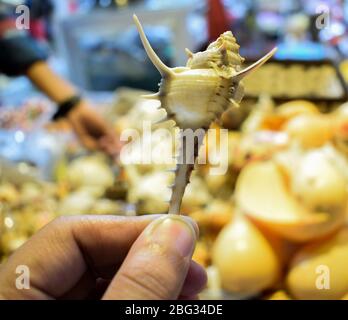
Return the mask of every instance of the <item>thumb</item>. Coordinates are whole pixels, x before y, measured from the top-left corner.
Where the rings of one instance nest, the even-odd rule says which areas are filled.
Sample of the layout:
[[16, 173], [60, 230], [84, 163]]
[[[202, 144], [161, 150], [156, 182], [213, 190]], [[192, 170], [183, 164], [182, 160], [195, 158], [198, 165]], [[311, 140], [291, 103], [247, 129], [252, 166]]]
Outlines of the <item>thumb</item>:
[[186, 217], [170, 215], [159, 219], [149, 225], [135, 242], [129, 252], [121, 267], [105, 293], [104, 299], [150, 300], [157, 299], [168, 300], [177, 299], [180, 294], [188, 272], [198, 233], [198, 229], [195, 223], [190, 219]]

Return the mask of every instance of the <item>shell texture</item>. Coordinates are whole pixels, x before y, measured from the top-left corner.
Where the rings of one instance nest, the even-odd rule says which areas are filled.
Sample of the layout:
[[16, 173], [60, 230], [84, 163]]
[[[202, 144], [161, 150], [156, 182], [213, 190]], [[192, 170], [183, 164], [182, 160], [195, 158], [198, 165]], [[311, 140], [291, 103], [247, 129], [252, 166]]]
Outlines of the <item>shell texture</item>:
[[182, 200], [186, 187], [189, 182], [205, 133], [213, 122], [220, 118], [223, 112], [229, 108], [231, 104], [237, 104], [242, 100], [244, 93], [243, 85], [241, 81], [244, 77], [267, 61], [275, 53], [275, 49], [253, 65], [243, 70], [242, 66], [244, 59], [239, 54], [239, 46], [231, 31], [225, 32], [203, 52], [193, 53], [187, 49], [188, 61], [185, 67], [170, 68], [161, 61], [152, 48], [137, 17], [134, 14], [134, 20], [138, 30], [145, 49], [150, 59], [162, 76], [158, 94], [147, 96], [145, 98], [160, 100], [162, 108], [166, 109], [167, 117], [161, 121], [173, 120], [180, 129], [185, 130], [189, 129], [200, 132], [193, 144], [187, 143], [186, 136], [182, 136], [182, 143], [179, 156], [181, 160], [175, 172], [175, 180], [168, 214], [179, 214]]

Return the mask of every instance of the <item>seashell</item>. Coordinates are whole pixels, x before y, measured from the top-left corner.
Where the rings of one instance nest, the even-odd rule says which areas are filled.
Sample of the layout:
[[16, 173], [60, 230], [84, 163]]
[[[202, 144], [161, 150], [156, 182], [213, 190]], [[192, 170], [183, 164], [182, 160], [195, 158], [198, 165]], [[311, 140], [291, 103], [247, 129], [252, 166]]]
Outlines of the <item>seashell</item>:
[[265, 300], [293, 300], [286, 291], [282, 290], [277, 290], [279, 291], [274, 292], [269, 295], [265, 297]]
[[[300, 243], [319, 239], [331, 234], [344, 224], [345, 216], [347, 205], [347, 200], [330, 210], [327, 208], [317, 208], [317, 210], [311, 210], [307, 208], [299, 201], [289, 189], [290, 181], [287, 172], [274, 160], [249, 163], [242, 171], [237, 181], [235, 199], [238, 208], [244, 213], [254, 222], [277, 235], [293, 242]], [[306, 192], [311, 195], [311, 199], [316, 199], [319, 204], [332, 204], [341, 199], [341, 184], [336, 181], [337, 177], [330, 172], [325, 174], [324, 180], [319, 182], [332, 186], [336, 190], [330, 191], [331, 194], [321, 198], [316, 190]], [[320, 164], [319, 169], [325, 167]], [[340, 198], [334, 193], [338, 192]], [[305, 185], [302, 189], [307, 189]]]
[[300, 300], [329, 300], [348, 299], [348, 228], [346, 224], [342, 229], [330, 237], [318, 242], [308, 244], [300, 249], [294, 257], [289, 267], [289, 271], [286, 277], [286, 284], [287, 288], [293, 297]]
[[241, 215], [236, 215], [229, 224], [225, 226], [219, 234], [212, 249], [212, 261], [219, 273], [223, 289], [230, 293], [236, 294], [238, 297], [249, 298], [259, 294], [264, 290], [272, 288], [279, 280], [281, 273], [281, 262], [270, 240], [255, 226], [247, 219]]
[[162, 76], [158, 94], [147, 96], [146, 98], [159, 100], [167, 113], [167, 120], [174, 120], [177, 126], [182, 130], [191, 129], [195, 131], [201, 129], [198, 140], [193, 146], [189, 146], [185, 138], [183, 136], [180, 156], [185, 161], [177, 167], [172, 197], [170, 203], [169, 214], [179, 214], [182, 198], [194, 167], [194, 163], [198, 155], [206, 131], [214, 121], [220, 118], [223, 112], [227, 110], [231, 103], [235, 104], [240, 102], [244, 94], [243, 86], [241, 80], [272, 57], [275, 52], [276, 48], [250, 67], [242, 70], [242, 64], [244, 60], [239, 54], [239, 46], [230, 31], [224, 33], [203, 52], [193, 53], [188, 50], [186, 52], [189, 58], [186, 67], [170, 68], [163, 63], [154, 51], [151, 46], [137, 17], [133, 17], [145, 49], [150, 59]]

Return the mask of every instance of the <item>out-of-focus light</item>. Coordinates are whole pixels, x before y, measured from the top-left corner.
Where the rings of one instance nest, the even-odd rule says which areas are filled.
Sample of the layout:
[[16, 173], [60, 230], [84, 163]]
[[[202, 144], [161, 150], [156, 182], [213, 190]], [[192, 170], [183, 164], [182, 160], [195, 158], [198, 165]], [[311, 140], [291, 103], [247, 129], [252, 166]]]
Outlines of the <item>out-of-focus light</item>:
[[119, 6], [126, 6], [128, 4], [128, 0], [115, 0], [115, 1], [118, 7]]
[[326, 28], [325, 28], [320, 32], [320, 36], [323, 41], [330, 41], [331, 39], [339, 37], [345, 34], [345, 26], [341, 23], [337, 22], [333, 22]]
[[256, 19], [257, 27], [261, 30], [265, 32], [275, 32], [281, 28], [284, 24], [284, 18], [281, 16], [277, 14], [269, 12], [262, 12], [257, 15]]
[[106, 7], [110, 6], [110, 5], [112, 2], [112, 0], [100, 0], [99, 3], [101, 7]]
[[15, 6], [21, 5], [25, 4], [25, 1], [23, 0], [2, 0], [3, 3]]
[[29, 174], [30, 172], [30, 167], [25, 163], [20, 163], [18, 166], [18, 171], [23, 174], [26, 175], [24, 174]]
[[344, 34], [345, 30], [345, 28], [343, 24], [341, 23], [332, 23], [331, 28], [330, 27], [331, 31], [332, 34], [337, 36], [340, 35]]
[[25, 139], [25, 134], [21, 131], [17, 131], [14, 136], [14, 138], [17, 144], [18, 143], [23, 143]]
[[13, 228], [14, 224], [14, 222], [12, 218], [8, 217], [7, 216], [4, 220], [4, 225], [7, 226], [5, 227], [9, 229]]

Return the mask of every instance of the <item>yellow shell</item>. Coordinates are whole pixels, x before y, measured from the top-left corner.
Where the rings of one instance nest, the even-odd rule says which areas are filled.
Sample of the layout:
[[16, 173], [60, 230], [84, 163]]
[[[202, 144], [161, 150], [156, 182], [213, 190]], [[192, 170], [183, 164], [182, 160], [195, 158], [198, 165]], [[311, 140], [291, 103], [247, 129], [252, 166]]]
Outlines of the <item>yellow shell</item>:
[[293, 118], [288, 122], [284, 125], [283, 130], [293, 139], [299, 142], [302, 147], [306, 148], [312, 148], [319, 147], [323, 145], [333, 138], [334, 133], [333, 126], [332, 122], [328, 116], [321, 114], [314, 114], [309, 113], [305, 114], [301, 114]]
[[297, 197], [308, 209], [313, 211], [320, 210], [332, 211], [333, 210], [342, 210], [346, 203], [348, 198], [347, 185], [345, 178], [340, 171], [324, 153], [321, 149], [317, 150], [314, 150], [305, 154], [299, 164], [295, 165], [293, 177], [293, 184], [292, 188]]
[[319, 111], [315, 104], [305, 100], [295, 100], [283, 104], [278, 107], [276, 111], [276, 114], [281, 117], [285, 120], [289, 120], [299, 115], [306, 114], [319, 114]]
[[261, 162], [253, 163], [246, 166], [241, 173], [237, 182], [236, 191], [236, 200], [237, 206], [253, 220], [286, 239], [298, 242], [304, 242], [328, 235], [344, 223], [345, 210], [339, 210], [332, 212], [312, 212], [303, 207], [288, 190], [288, 182], [283, 173], [273, 160]]
[[341, 105], [336, 111], [331, 114], [332, 116], [332, 120], [334, 124], [334, 139], [336, 147], [339, 150], [346, 155], [348, 154], [348, 103], [344, 103], [346, 104]]
[[297, 299], [341, 299], [348, 293], [348, 227], [346, 226], [334, 236], [318, 243], [309, 245], [300, 250], [295, 256], [286, 279], [287, 286], [291, 294]]
[[290, 296], [284, 291], [282, 290], [278, 290], [280, 291], [277, 291], [266, 297], [266, 300], [292, 300]]
[[261, 232], [251, 223], [246, 219], [240, 216], [233, 219], [231, 223], [224, 228], [219, 235], [214, 245], [213, 252], [213, 264], [219, 272], [223, 289], [242, 296], [253, 296], [268, 288], [272, 287], [279, 278], [281, 266], [277, 255], [271, 245]]

